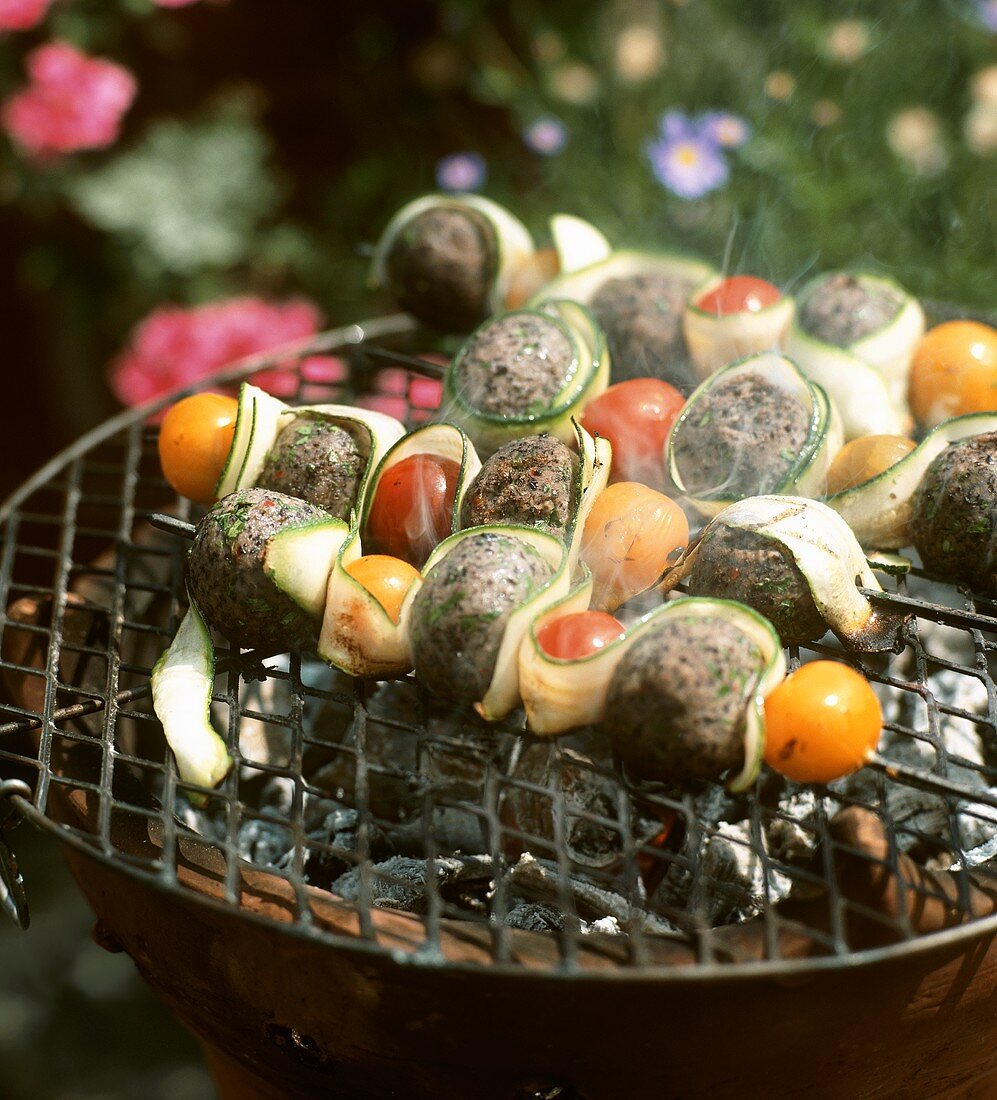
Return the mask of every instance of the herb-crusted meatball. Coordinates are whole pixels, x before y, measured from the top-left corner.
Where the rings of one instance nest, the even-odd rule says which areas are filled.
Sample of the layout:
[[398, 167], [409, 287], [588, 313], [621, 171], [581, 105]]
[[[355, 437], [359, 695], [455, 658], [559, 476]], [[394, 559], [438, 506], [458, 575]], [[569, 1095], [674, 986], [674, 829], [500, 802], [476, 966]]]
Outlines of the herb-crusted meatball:
[[476, 410], [490, 415], [515, 417], [527, 415], [541, 415], [549, 409], [557, 396], [569, 382], [579, 365], [571, 342], [563, 328], [552, 319], [527, 311], [516, 311], [499, 317], [479, 329], [462, 351], [456, 370], [456, 386], [465, 401]]
[[188, 581], [191, 593], [203, 615], [233, 643], [246, 648], [307, 646], [315, 642], [318, 625], [299, 605], [277, 588], [263, 567], [269, 540], [283, 530], [329, 519], [327, 512], [305, 501], [258, 487], [236, 491], [215, 504], [198, 524], [188, 563]]
[[709, 531], [701, 544], [692, 570], [687, 578], [688, 590], [695, 595], [732, 599], [752, 607], [771, 622], [785, 645], [801, 644], [822, 637], [828, 627], [815, 604], [806, 581], [790, 555], [775, 541], [750, 531], [734, 529], [720, 525]]
[[432, 568], [413, 602], [411, 616], [411, 636], [417, 676], [431, 691], [459, 702], [480, 702], [489, 687], [508, 618], [514, 610], [551, 577], [551, 567], [532, 547], [517, 539], [492, 533], [469, 534]]
[[715, 619], [673, 617], [638, 638], [621, 660], [609, 684], [605, 723], [617, 752], [635, 774], [645, 779], [677, 782], [714, 779], [744, 763], [745, 711], [749, 694], [760, 674], [762, 657], [758, 647], [742, 632], [718, 615]]
[[388, 288], [399, 303], [425, 322], [444, 331], [469, 331], [490, 313], [489, 298], [498, 269], [498, 243], [495, 230], [488, 218], [476, 210], [442, 205], [419, 213], [402, 228], [386, 259]]
[[492, 524], [518, 524], [535, 527], [561, 538], [566, 538], [576, 504], [574, 494], [578, 458], [564, 443], [545, 435], [517, 439], [500, 448], [483, 466], [467, 491], [461, 507], [460, 522], [462, 527]]
[[912, 540], [927, 570], [942, 577], [965, 581], [979, 591], [997, 592], [997, 432], [991, 432], [954, 443], [936, 457], [927, 470], [913, 498]]
[[660, 274], [647, 274], [608, 279], [597, 291], [591, 302], [591, 309], [606, 334], [612, 365], [614, 382], [639, 377], [651, 376], [670, 382], [687, 393], [694, 387], [694, 374], [689, 363], [682, 332], [682, 319], [685, 303], [696, 284], [679, 276]]
[[348, 519], [356, 500], [366, 461], [354, 437], [341, 427], [319, 417], [299, 416], [283, 429], [269, 453], [258, 481], [259, 486], [310, 502], [337, 518]]
[[706, 391], [694, 403], [676, 435], [674, 456], [686, 490], [693, 495], [733, 499], [773, 492], [782, 485], [791, 467], [798, 459], [808, 438], [811, 417], [796, 396], [756, 374], [742, 373]]
[[829, 344], [846, 347], [881, 329], [895, 318], [902, 304], [901, 295], [887, 287], [856, 275], [841, 272], [827, 275], [808, 292], [800, 309], [799, 322], [804, 331]]

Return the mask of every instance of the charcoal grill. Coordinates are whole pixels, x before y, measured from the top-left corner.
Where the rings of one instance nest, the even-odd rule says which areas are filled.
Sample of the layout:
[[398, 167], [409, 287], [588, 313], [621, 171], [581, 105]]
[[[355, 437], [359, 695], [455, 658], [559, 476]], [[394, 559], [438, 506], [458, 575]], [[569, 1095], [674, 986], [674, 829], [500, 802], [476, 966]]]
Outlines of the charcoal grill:
[[[977, 1085], [996, 1071], [997, 880], [975, 826], [997, 820], [997, 607], [964, 589], [930, 582], [916, 571], [887, 581], [883, 600], [912, 614], [902, 654], [855, 657], [817, 643], [811, 649], [849, 659], [892, 700], [889, 742], [921, 754], [892, 753], [855, 788], [799, 790], [764, 777], [741, 800], [734, 832], [703, 809], [721, 794], [633, 786], [618, 769], [571, 738], [551, 746], [519, 735], [515, 722], [492, 727], [440, 717], [411, 678], [386, 686], [331, 675], [299, 657], [222, 651], [215, 699], [237, 764], [216, 792], [181, 783], [151, 709], [150, 667], [180, 621], [185, 546], [147, 522], [155, 511], [196, 519], [159, 475], [152, 418], [167, 401], [114, 418], [47, 464], [4, 504], [0, 560], [3, 702], [0, 714], [0, 827], [24, 819], [56, 836], [95, 913], [98, 942], [129, 953], [148, 982], [202, 1043], [222, 1096], [494, 1097], [984, 1095]], [[204, 384], [212, 388], [277, 368], [301, 401], [351, 401], [371, 392], [387, 362], [418, 369], [427, 341], [406, 317], [390, 317], [332, 332], [273, 356], [248, 360]], [[6, 834], [0, 830], [0, 902], [24, 925], [28, 903]], [[352, 805], [351, 839], [315, 837], [310, 808], [333, 797]], [[250, 824], [286, 838], [281, 865], [245, 840]], [[349, 368], [336, 382], [316, 380], [311, 356], [342, 355]], [[394, 373], [411, 420], [422, 418], [415, 375]], [[904, 810], [906, 794], [928, 791], [933, 829]], [[452, 875], [454, 837], [480, 836], [479, 850]], [[653, 894], [672, 875], [685, 891], [651, 917]], [[320, 869], [331, 864], [354, 884], [347, 896], [325, 889]], [[385, 858], [384, 836], [405, 835], [408, 862]], [[979, 757], [964, 754], [953, 729], [980, 742]], [[720, 871], [749, 863], [750, 881]], [[810, 651], [792, 649], [791, 668]]]

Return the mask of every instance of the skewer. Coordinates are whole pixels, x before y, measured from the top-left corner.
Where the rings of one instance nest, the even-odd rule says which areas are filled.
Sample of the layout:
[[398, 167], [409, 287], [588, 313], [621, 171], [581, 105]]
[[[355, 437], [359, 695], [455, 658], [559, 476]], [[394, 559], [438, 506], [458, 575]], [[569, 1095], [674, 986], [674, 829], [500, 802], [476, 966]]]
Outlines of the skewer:
[[997, 809], [997, 796], [991, 788], [976, 789], [967, 787], [937, 774], [925, 771], [883, 758], [876, 753], [872, 753], [865, 764], [890, 778], [900, 780], [913, 787], [933, 793], [945, 795]]
[[372, 358], [393, 363], [407, 367], [412, 370], [436, 379], [442, 379], [448, 370], [447, 366], [423, 358], [376, 347], [364, 345], [363, 353]]
[[152, 513], [147, 518], [147, 522], [156, 529], [188, 539], [193, 539], [196, 531], [195, 525], [177, 517], [161, 513]]

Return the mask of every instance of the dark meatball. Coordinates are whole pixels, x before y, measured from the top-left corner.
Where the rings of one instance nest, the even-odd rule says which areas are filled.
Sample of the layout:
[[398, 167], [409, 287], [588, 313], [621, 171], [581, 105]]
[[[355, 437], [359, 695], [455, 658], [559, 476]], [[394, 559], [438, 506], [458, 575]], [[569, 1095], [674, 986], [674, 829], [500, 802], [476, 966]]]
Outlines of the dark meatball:
[[519, 540], [487, 532], [466, 537], [431, 570], [413, 602], [411, 617], [411, 636], [416, 674], [431, 691], [459, 702], [479, 702], [488, 690], [509, 615], [552, 576], [552, 568], [533, 548]]
[[696, 284], [677, 275], [647, 274], [608, 279], [598, 290], [591, 301], [591, 309], [606, 334], [612, 365], [612, 382], [650, 376], [666, 380], [687, 393], [695, 386], [695, 375], [689, 362], [682, 332], [682, 318], [686, 301]]
[[463, 348], [456, 363], [455, 386], [469, 406], [483, 413], [499, 416], [541, 415], [550, 408], [554, 400], [568, 383], [578, 367], [573, 346], [565, 331], [553, 320], [528, 311], [506, 313], [482, 327]]
[[699, 397], [683, 421], [675, 437], [674, 455], [686, 490], [690, 494], [731, 500], [773, 492], [779, 488], [801, 453], [809, 433], [810, 415], [795, 396], [755, 374], [740, 374], [714, 387]]
[[635, 774], [645, 779], [677, 782], [714, 779], [743, 765], [746, 702], [761, 670], [761, 650], [744, 634], [720, 616], [711, 619], [671, 618], [639, 637], [625, 654], [614, 673], [608, 688], [605, 724], [617, 753]]
[[578, 458], [564, 443], [545, 435], [517, 439], [503, 446], [484, 464], [465, 495], [460, 514], [461, 527], [491, 524], [518, 524], [535, 527], [565, 540], [576, 506], [574, 492]]
[[718, 525], [705, 535], [691, 572], [686, 579], [689, 591], [695, 595], [733, 599], [752, 607], [771, 622], [786, 645], [801, 644], [822, 637], [828, 628], [814, 601], [807, 583], [792, 557], [779, 543], [760, 534]]
[[846, 347], [881, 329], [895, 318], [902, 304], [901, 294], [880, 284], [846, 273], [836, 273], [824, 277], [806, 291], [799, 315], [799, 322], [804, 331], [829, 344]]
[[366, 460], [355, 439], [349, 432], [327, 420], [309, 416], [296, 418], [281, 432], [268, 455], [258, 481], [259, 486], [310, 502], [339, 518], [347, 520], [355, 503], [365, 468]]
[[912, 540], [927, 570], [944, 578], [965, 581], [978, 591], [997, 592], [997, 431], [954, 443], [936, 457], [928, 468], [913, 498]]
[[443, 331], [469, 332], [491, 312], [489, 299], [498, 270], [498, 243], [495, 229], [487, 217], [475, 210], [440, 205], [416, 215], [401, 229], [386, 258], [387, 287], [399, 303], [421, 320]]
[[198, 524], [188, 562], [188, 581], [192, 595], [205, 618], [234, 644], [247, 648], [300, 648], [315, 642], [318, 625], [299, 605], [277, 588], [264, 569], [265, 552], [272, 537], [283, 530], [331, 518], [326, 512], [310, 503], [258, 487], [236, 491], [215, 504]]

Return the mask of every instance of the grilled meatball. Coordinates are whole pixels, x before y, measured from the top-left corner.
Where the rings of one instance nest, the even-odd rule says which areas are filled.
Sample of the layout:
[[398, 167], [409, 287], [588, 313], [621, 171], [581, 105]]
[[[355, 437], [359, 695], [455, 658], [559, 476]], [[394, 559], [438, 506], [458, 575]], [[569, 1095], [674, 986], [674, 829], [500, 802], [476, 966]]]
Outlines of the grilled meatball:
[[269, 453], [258, 481], [259, 486], [310, 502], [335, 517], [347, 520], [355, 503], [366, 464], [366, 460], [353, 436], [349, 432], [327, 420], [310, 416], [299, 416], [283, 429]]
[[460, 516], [461, 528], [489, 524], [518, 524], [535, 527], [565, 540], [576, 505], [574, 492], [578, 458], [565, 444], [546, 435], [519, 438], [500, 448], [483, 466], [467, 491], [462, 504]]
[[490, 313], [490, 295], [498, 269], [498, 240], [492, 223], [478, 211], [441, 205], [418, 214], [401, 229], [386, 258], [387, 286], [398, 302], [422, 321], [444, 331], [469, 331]]
[[498, 416], [540, 415], [549, 409], [557, 396], [565, 387], [578, 367], [573, 346], [565, 331], [553, 320], [528, 311], [518, 311], [505, 314], [482, 327], [465, 347], [457, 363], [456, 388], [471, 407], [483, 413]]
[[411, 635], [416, 674], [431, 691], [459, 702], [479, 702], [488, 690], [509, 615], [552, 576], [551, 567], [534, 549], [518, 539], [491, 533], [468, 535], [431, 569], [413, 602], [411, 614]]
[[798, 398], [756, 374], [740, 374], [716, 386], [697, 399], [675, 437], [675, 459], [687, 492], [699, 496], [712, 496], [730, 500], [773, 492], [782, 485], [791, 467], [801, 454], [809, 433], [810, 417]]
[[828, 344], [847, 347], [884, 327], [895, 318], [902, 304], [902, 298], [897, 292], [859, 276], [840, 272], [825, 276], [808, 290], [799, 312], [799, 322], [804, 331]]
[[264, 569], [267, 546], [272, 537], [283, 530], [329, 519], [328, 514], [311, 503], [257, 487], [236, 491], [215, 504], [198, 524], [189, 558], [187, 575], [191, 593], [204, 617], [234, 644], [247, 648], [300, 648], [314, 643], [318, 625], [299, 605], [277, 588]]
[[696, 284], [678, 276], [659, 274], [647, 274], [608, 279], [597, 291], [591, 302], [591, 309], [606, 334], [612, 365], [612, 382], [650, 376], [666, 380], [687, 393], [695, 386], [695, 376], [689, 363], [682, 333], [682, 319], [685, 303]]
[[747, 699], [761, 669], [761, 651], [745, 634], [719, 616], [708, 619], [673, 617], [638, 638], [623, 657], [613, 675], [608, 688], [605, 723], [617, 753], [635, 774], [645, 779], [676, 782], [713, 779], [744, 764], [744, 734]]
[[925, 474], [913, 498], [911, 530], [912, 541], [929, 571], [943, 577], [967, 582], [978, 591], [997, 592], [997, 432], [990, 432], [952, 444], [934, 459]]
[[814, 601], [807, 583], [790, 554], [777, 542], [757, 533], [719, 525], [708, 532], [700, 546], [693, 568], [686, 580], [690, 592], [695, 595], [732, 599], [752, 607], [771, 622], [786, 645], [801, 644], [822, 637], [828, 628]]

